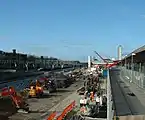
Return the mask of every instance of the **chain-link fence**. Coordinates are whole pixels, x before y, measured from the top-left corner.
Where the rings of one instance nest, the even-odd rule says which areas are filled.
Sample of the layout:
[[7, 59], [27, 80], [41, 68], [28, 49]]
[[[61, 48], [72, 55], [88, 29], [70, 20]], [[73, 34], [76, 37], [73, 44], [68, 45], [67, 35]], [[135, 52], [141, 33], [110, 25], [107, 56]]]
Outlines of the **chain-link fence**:
[[121, 69], [125, 76], [129, 81], [129, 82], [133, 82], [135, 84], [139, 87], [145, 89], [145, 64], [140, 64], [142, 63], [138, 64], [135, 64], [131, 66], [133, 67], [126, 66], [120, 67], [123, 69]]

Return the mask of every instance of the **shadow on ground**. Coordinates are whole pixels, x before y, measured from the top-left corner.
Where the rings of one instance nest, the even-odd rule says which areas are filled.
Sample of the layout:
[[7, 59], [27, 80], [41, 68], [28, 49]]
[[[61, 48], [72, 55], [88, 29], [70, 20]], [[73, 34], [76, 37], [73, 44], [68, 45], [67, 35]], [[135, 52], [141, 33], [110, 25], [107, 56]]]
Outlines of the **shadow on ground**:
[[35, 98], [29, 98], [28, 101], [31, 102], [38, 102], [39, 99], [49, 98], [54, 97], [59, 97], [63, 95], [59, 95], [55, 93], [54, 94], [44, 95], [38, 98], [37, 97]]
[[55, 93], [54, 94], [44, 95], [39, 98], [39, 99], [48, 98], [55, 97], [59, 97], [63, 95], [59, 95]]
[[70, 90], [60, 89], [60, 90], [55, 91], [59, 93], [72, 92], [72, 90]]
[[8, 117], [9, 116], [1, 115], [0, 116], [0, 120], [9, 120]]

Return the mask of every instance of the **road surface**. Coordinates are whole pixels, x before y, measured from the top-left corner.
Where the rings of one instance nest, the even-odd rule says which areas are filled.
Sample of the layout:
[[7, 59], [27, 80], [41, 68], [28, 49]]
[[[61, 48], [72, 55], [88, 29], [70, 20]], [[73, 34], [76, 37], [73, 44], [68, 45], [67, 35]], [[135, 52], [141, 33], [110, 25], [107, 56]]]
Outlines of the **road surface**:
[[112, 79], [110, 79], [112, 87], [113, 100], [114, 100], [116, 112], [116, 116], [133, 115], [140, 115], [145, 114], [145, 106], [142, 104], [141, 103], [140, 98], [139, 100], [138, 93], [134, 91], [136, 91], [136, 89], [132, 89], [132, 87], [128, 82], [125, 78], [124, 80], [124, 73], [119, 70], [121, 69], [113, 68], [114, 69], [110, 70], [110, 78]]

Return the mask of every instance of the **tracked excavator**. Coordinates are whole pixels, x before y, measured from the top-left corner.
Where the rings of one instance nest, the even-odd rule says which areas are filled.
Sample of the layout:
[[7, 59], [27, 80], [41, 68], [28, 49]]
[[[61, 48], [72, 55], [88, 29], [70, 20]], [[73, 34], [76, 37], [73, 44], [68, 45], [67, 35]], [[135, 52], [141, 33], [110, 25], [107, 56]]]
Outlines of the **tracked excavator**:
[[8, 116], [14, 114], [18, 112], [25, 113], [29, 113], [29, 106], [21, 95], [18, 95], [18, 94], [13, 87], [6, 87], [2, 89], [1, 88], [0, 95], [0, 114], [4, 116]]

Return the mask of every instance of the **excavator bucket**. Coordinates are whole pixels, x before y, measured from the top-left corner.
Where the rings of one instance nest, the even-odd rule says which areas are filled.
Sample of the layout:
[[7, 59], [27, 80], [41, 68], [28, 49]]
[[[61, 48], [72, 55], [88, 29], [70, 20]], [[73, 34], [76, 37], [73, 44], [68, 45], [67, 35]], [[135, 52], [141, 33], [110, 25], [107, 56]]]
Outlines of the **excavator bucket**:
[[17, 112], [17, 109], [15, 104], [13, 100], [10, 96], [6, 96], [4, 97], [0, 97], [0, 116], [9, 116]]

